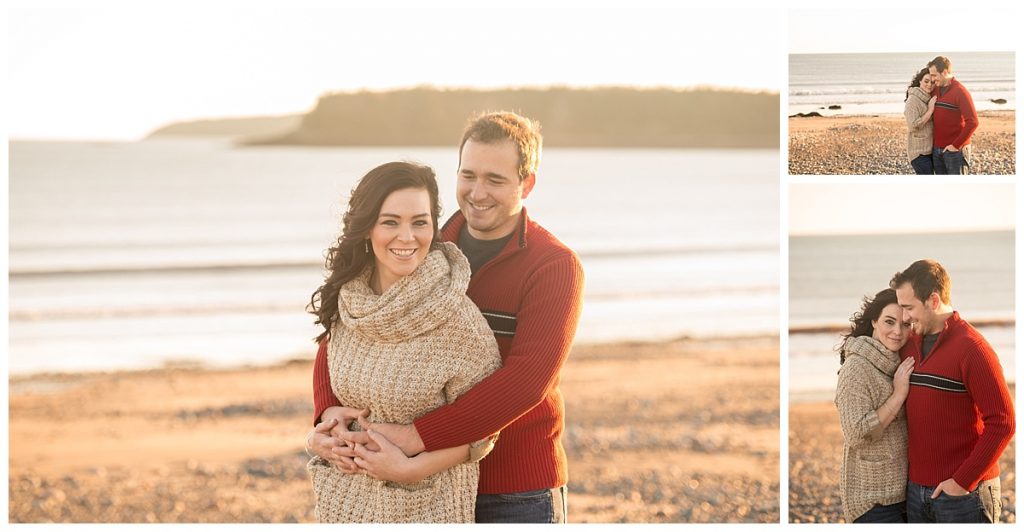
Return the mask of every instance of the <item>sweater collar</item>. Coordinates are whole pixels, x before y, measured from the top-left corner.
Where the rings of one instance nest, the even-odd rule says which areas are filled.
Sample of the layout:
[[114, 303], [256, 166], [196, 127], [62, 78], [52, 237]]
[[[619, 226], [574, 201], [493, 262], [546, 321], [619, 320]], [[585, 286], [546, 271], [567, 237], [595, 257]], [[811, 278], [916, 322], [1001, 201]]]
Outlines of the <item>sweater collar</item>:
[[381, 295], [374, 294], [369, 285], [372, 266], [367, 267], [359, 276], [342, 286], [339, 296], [339, 323], [351, 331], [381, 343], [399, 343], [433, 330], [444, 323], [453, 315], [465, 294], [469, 284], [470, 268], [467, 260], [453, 243], [439, 242], [433, 245], [425, 260], [410, 274], [398, 280]]
[[890, 377], [894, 375], [896, 369], [900, 361], [899, 355], [886, 349], [882, 343], [872, 337], [866, 336], [847, 338], [842, 348], [847, 357], [856, 356], [863, 358], [884, 374]]
[[[526, 248], [527, 244], [528, 229], [530, 220], [528, 216], [526, 207], [524, 206], [521, 211], [518, 227], [515, 229], [516, 237], [510, 239], [508, 245], [502, 250], [501, 254], [506, 253], [510, 249]], [[462, 228], [466, 223], [466, 219], [461, 210], [454, 213], [444, 225], [441, 230], [441, 235], [443, 240], [449, 242], [458, 242], [459, 234]]]
[[919, 87], [910, 87], [910, 93], [911, 97], [915, 97], [922, 102], [926, 103], [931, 99], [931, 94], [925, 91]]
[[[902, 356], [914, 356], [920, 354], [923, 342], [923, 336], [912, 332], [906, 345], [901, 350]], [[958, 311], [954, 310], [952, 314], [944, 321], [942, 330], [938, 333], [940, 338], [944, 336], [952, 328], [958, 328], [964, 321], [960, 316]], [[932, 350], [936, 349], [933, 345]]]

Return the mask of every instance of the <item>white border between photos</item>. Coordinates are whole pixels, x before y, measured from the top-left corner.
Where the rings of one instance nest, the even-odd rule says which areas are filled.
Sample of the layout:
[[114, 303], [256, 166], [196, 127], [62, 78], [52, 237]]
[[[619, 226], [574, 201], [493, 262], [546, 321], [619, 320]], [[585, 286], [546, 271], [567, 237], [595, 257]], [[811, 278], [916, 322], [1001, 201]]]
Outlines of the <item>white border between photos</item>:
[[[926, 177], [879, 175], [788, 175], [788, 58], [789, 52], [787, 15], [785, 54], [785, 84], [780, 93], [780, 367], [780, 497], [780, 516], [783, 527], [794, 526], [789, 521], [789, 450], [788, 446], [789, 418], [788, 390], [789, 386], [789, 278], [788, 274], [789, 256], [789, 193], [791, 185], [848, 183], [890, 185], [896, 182], [902, 184], [936, 185], [981, 183], [988, 184], [1010, 184], [1014, 186], [1015, 278], [1015, 352], [1019, 353], [1024, 343], [1024, 327], [1020, 326], [1019, 310], [1024, 307], [1024, 289], [1021, 264], [1024, 227], [1022, 212], [1024, 192], [1018, 182], [1021, 147], [1020, 136], [1015, 137], [1014, 175], [1001, 176], [930, 176]], [[972, 4], [970, 9], [1010, 8], [1019, 15], [1024, 14], [1017, 3], [996, 1]], [[794, 8], [823, 8], [819, 3], [805, 0], [790, 0], [787, 4], [787, 13]], [[1022, 70], [1021, 41], [1019, 37], [1014, 50], [1017, 78]], [[1014, 401], [1018, 431], [1024, 418], [1018, 401], [1019, 391], [1015, 388]], [[893, 2], [869, 0], [858, 4], [858, 8], [892, 6]], [[1018, 360], [1014, 376], [1015, 383], [1021, 383], [1022, 369]], [[930, 7], [954, 7], [957, 3], [941, 0]], [[1020, 119], [1018, 113], [1015, 117], [1015, 133], [1020, 130]], [[1019, 103], [1021, 93], [1018, 82], [1015, 98]], [[838, 11], [850, 5], [845, 5], [839, 8], [829, 7]], [[1020, 485], [1015, 479], [1014, 493]], [[1015, 460], [1021, 456], [1018, 448]], [[1015, 517], [1020, 518], [1020, 511]]]

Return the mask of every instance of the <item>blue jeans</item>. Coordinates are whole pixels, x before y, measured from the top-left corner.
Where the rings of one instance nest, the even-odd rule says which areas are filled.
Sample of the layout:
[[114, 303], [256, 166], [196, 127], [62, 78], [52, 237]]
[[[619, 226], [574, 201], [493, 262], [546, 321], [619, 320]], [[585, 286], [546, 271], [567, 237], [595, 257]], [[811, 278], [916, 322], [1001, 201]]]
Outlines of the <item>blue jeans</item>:
[[963, 151], [946, 151], [942, 148], [933, 147], [932, 157], [934, 168], [934, 173], [938, 175], [967, 175], [969, 163], [964, 159]]
[[906, 501], [890, 505], [884, 505], [876, 504], [867, 512], [854, 520], [854, 523], [906, 523]]
[[566, 523], [567, 509], [567, 497], [566, 486], [558, 488], [503, 494], [477, 494], [475, 514], [475, 523]]
[[911, 165], [916, 175], [930, 175], [934, 173], [934, 165], [932, 155], [920, 155], [911, 161]]
[[980, 482], [975, 490], [963, 496], [952, 496], [942, 493], [935, 499], [931, 499], [935, 486], [924, 486], [908, 481], [907, 496], [907, 514], [909, 523], [998, 523], [1001, 514], [1000, 481], [998, 477]]

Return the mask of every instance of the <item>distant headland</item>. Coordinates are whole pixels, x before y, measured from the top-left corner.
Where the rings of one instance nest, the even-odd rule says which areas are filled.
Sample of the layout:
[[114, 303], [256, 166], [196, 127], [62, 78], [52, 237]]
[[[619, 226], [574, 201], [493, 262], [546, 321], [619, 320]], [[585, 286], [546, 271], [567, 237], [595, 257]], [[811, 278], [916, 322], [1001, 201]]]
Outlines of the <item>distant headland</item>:
[[483, 111], [513, 110], [540, 121], [547, 147], [741, 148], [777, 148], [779, 144], [779, 94], [772, 92], [756, 92], [711, 88], [679, 89], [648, 89], [620, 87], [585, 89], [560, 87], [482, 90], [419, 87], [382, 92], [333, 93], [322, 96], [313, 110], [303, 115], [207, 120], [172, 124], [154, 131], [147, 138], [174, 136], [230, 136], [242, 145], [367, 146], [450, 146], [457, 143], [469, 118]]

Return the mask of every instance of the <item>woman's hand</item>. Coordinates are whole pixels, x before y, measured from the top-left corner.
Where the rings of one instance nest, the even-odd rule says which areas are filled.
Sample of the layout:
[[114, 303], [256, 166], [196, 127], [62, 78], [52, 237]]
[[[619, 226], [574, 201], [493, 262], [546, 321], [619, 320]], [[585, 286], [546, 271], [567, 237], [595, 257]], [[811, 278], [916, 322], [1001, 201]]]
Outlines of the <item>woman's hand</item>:
[[[406, 456], [402, 450], [381, 434], [372, 430], [364, 432], [372, 444], [354, 443], [353, 450], [355, 455], [354, 462], [360, 468], [369, 476], [375, 479], [390, 481], [406, 484], [414, 483], [426, 478], [426, 474], [417, 470], [414, 461]], [[373, 450], [369, 447], [376, 447], [380, 450]]]
[[933, 111], [937, 100], [937, 96], [932, 96], [929, 101], [928, 104], [928, 111], [931, 112]]
[[906, 399], [909, 393], [909, 380], [914, 368], [914, 358], [908, 357], [896, 369], [893, 379], [893, 386], [894, 388], [893, 395], [897, 397], [901, 403]]
[[320, 417], [323, 422], [332, 419], [337, 420], [337, 424], [334, 435], [336, 438], [338, 430], [348, 430], [349, 425], [360, 417], [369, 415], [369, 409], [359, 409], [351, 407], [337, 406], [333, 406], [324, 410]]
[[306, 444], [307, 450], [318, 456], [346, 473], [352, 474], [358, 472], [358, 468], [352, 460], [352, 459], [338, 454], [335, 450], [345, 443], [338, 440], [331, 435], [331, 431], [338, 423], [337, 419], [332, 418], [318, 424], [308, 438]]

